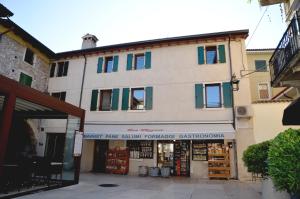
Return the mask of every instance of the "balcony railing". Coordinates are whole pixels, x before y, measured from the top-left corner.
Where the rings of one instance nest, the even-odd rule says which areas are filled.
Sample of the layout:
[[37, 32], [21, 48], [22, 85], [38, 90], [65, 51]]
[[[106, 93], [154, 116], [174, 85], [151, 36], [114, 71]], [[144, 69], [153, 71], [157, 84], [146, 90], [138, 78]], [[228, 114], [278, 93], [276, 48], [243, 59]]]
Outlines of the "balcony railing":
[[300, 48], [299, 42], [300, 37], [299, 30], [299, 23], [300, 17], [292, 19], [292, 20], [284, 34], [278, 45], [271, 58], [269, 62], [270, 66], [272, 85], [276, 85], [278, 84], [280, 80], [278, 79], [282, 74], [282, 73], [289, 65], [291, 61], [298, 52], [299, 52]]

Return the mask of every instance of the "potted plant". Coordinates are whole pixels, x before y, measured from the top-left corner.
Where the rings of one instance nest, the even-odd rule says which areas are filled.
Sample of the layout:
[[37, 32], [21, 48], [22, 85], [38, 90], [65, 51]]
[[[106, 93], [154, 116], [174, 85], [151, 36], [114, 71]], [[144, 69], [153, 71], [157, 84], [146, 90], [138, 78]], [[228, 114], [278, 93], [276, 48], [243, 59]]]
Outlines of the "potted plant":
[[290, 195], [292, 199], [300, 199], [300, 130], [288, 129], [277, 136], [272, 142], [269, 149], [268, 158], [268, 168], [269, 174], [272, 179], [276, 189], [280, 191], [287, 191]]

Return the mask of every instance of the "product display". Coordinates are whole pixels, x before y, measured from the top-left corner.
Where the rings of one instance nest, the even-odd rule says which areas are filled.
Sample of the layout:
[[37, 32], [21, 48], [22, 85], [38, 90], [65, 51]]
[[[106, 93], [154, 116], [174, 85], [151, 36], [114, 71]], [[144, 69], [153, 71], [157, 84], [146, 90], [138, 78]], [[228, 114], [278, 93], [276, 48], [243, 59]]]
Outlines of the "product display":
[[190, 174], [189, 168], [190, 170], [189, 160], [190, 156], [189, 155], [189, 149], [190, 149], [188, 141], [178, 141], [174, 143], [174, 157], [176, 173], [177, 176], [189, 176]]
[[116, 149], [112, 149], [108, 150], [107, 154], [106, 165], [106, 171], [107, 173], [120, 174], [127, 174], [129, 169], [129, 152], [128, 148], [114, 148]]
[[207, 161], [207, 144], [202, 142], [197, 141], [193, 141], [192, 150], [192, 160], [195, 161]]
[[219, 143], [209, 143], [207, 144], [208, 148], [208, 177], [211, 178], [224, 178], [229, 179], [230, 177], [230, 165], [229, 152], [229, 148], [223, 144]]
[[145, 140], [141, 141], [127, 141], [127, 145], [129, 149], [130, 153], [130, 158], [133, 159], [153, 159], [153, 141], [148, 141]]

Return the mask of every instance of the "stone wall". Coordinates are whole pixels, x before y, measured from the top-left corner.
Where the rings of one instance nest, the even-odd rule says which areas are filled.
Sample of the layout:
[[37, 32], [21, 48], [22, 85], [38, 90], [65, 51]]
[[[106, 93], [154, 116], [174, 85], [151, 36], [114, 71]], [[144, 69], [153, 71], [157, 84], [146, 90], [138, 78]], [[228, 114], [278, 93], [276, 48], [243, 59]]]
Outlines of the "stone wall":
[[31, 87], [43, 92], [47, 91], [48, 80], [50, 71], [49, 64], [45, 61], [40, 58], [37, 54], [35, 54], [34, 63], [32, 66], [24, 61], [24, 57], [26, 49], [26, 47], [20, 44], [6, 35], [3, 35], [0, 40], [0, 74], [8, 77], [17, 81], [19, 81], [20, 73], [22, 72], [26, 74], [31, 76], [33, 79]]

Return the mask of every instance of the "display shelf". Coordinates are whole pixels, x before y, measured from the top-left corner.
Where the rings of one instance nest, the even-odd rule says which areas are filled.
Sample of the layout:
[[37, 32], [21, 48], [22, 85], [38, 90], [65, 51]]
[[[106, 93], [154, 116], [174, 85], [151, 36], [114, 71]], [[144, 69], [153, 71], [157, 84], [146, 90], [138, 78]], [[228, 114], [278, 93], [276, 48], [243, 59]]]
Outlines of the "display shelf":
[[118, 174], [127, 174], [129, 169], [129, 152], [128, 148], [114, 148], [116, 149], [112, 149], [108, 150], [107, 154], [106, 165], [106, 171], [107, 173]]
[[192, 160], [195, 161], [207, 161], [207, 144], [202, 142], [194, 141], [193, 140], [192, 151]]
[[229, 179], [230, 177], [230, 169], [231, 171], [230, 164], [229, 153], [228, 146], [227, 148], [224, 144], [216, 143], [209, 143], [208, 146], [208, 177], [211, 178], [222, 178]]

